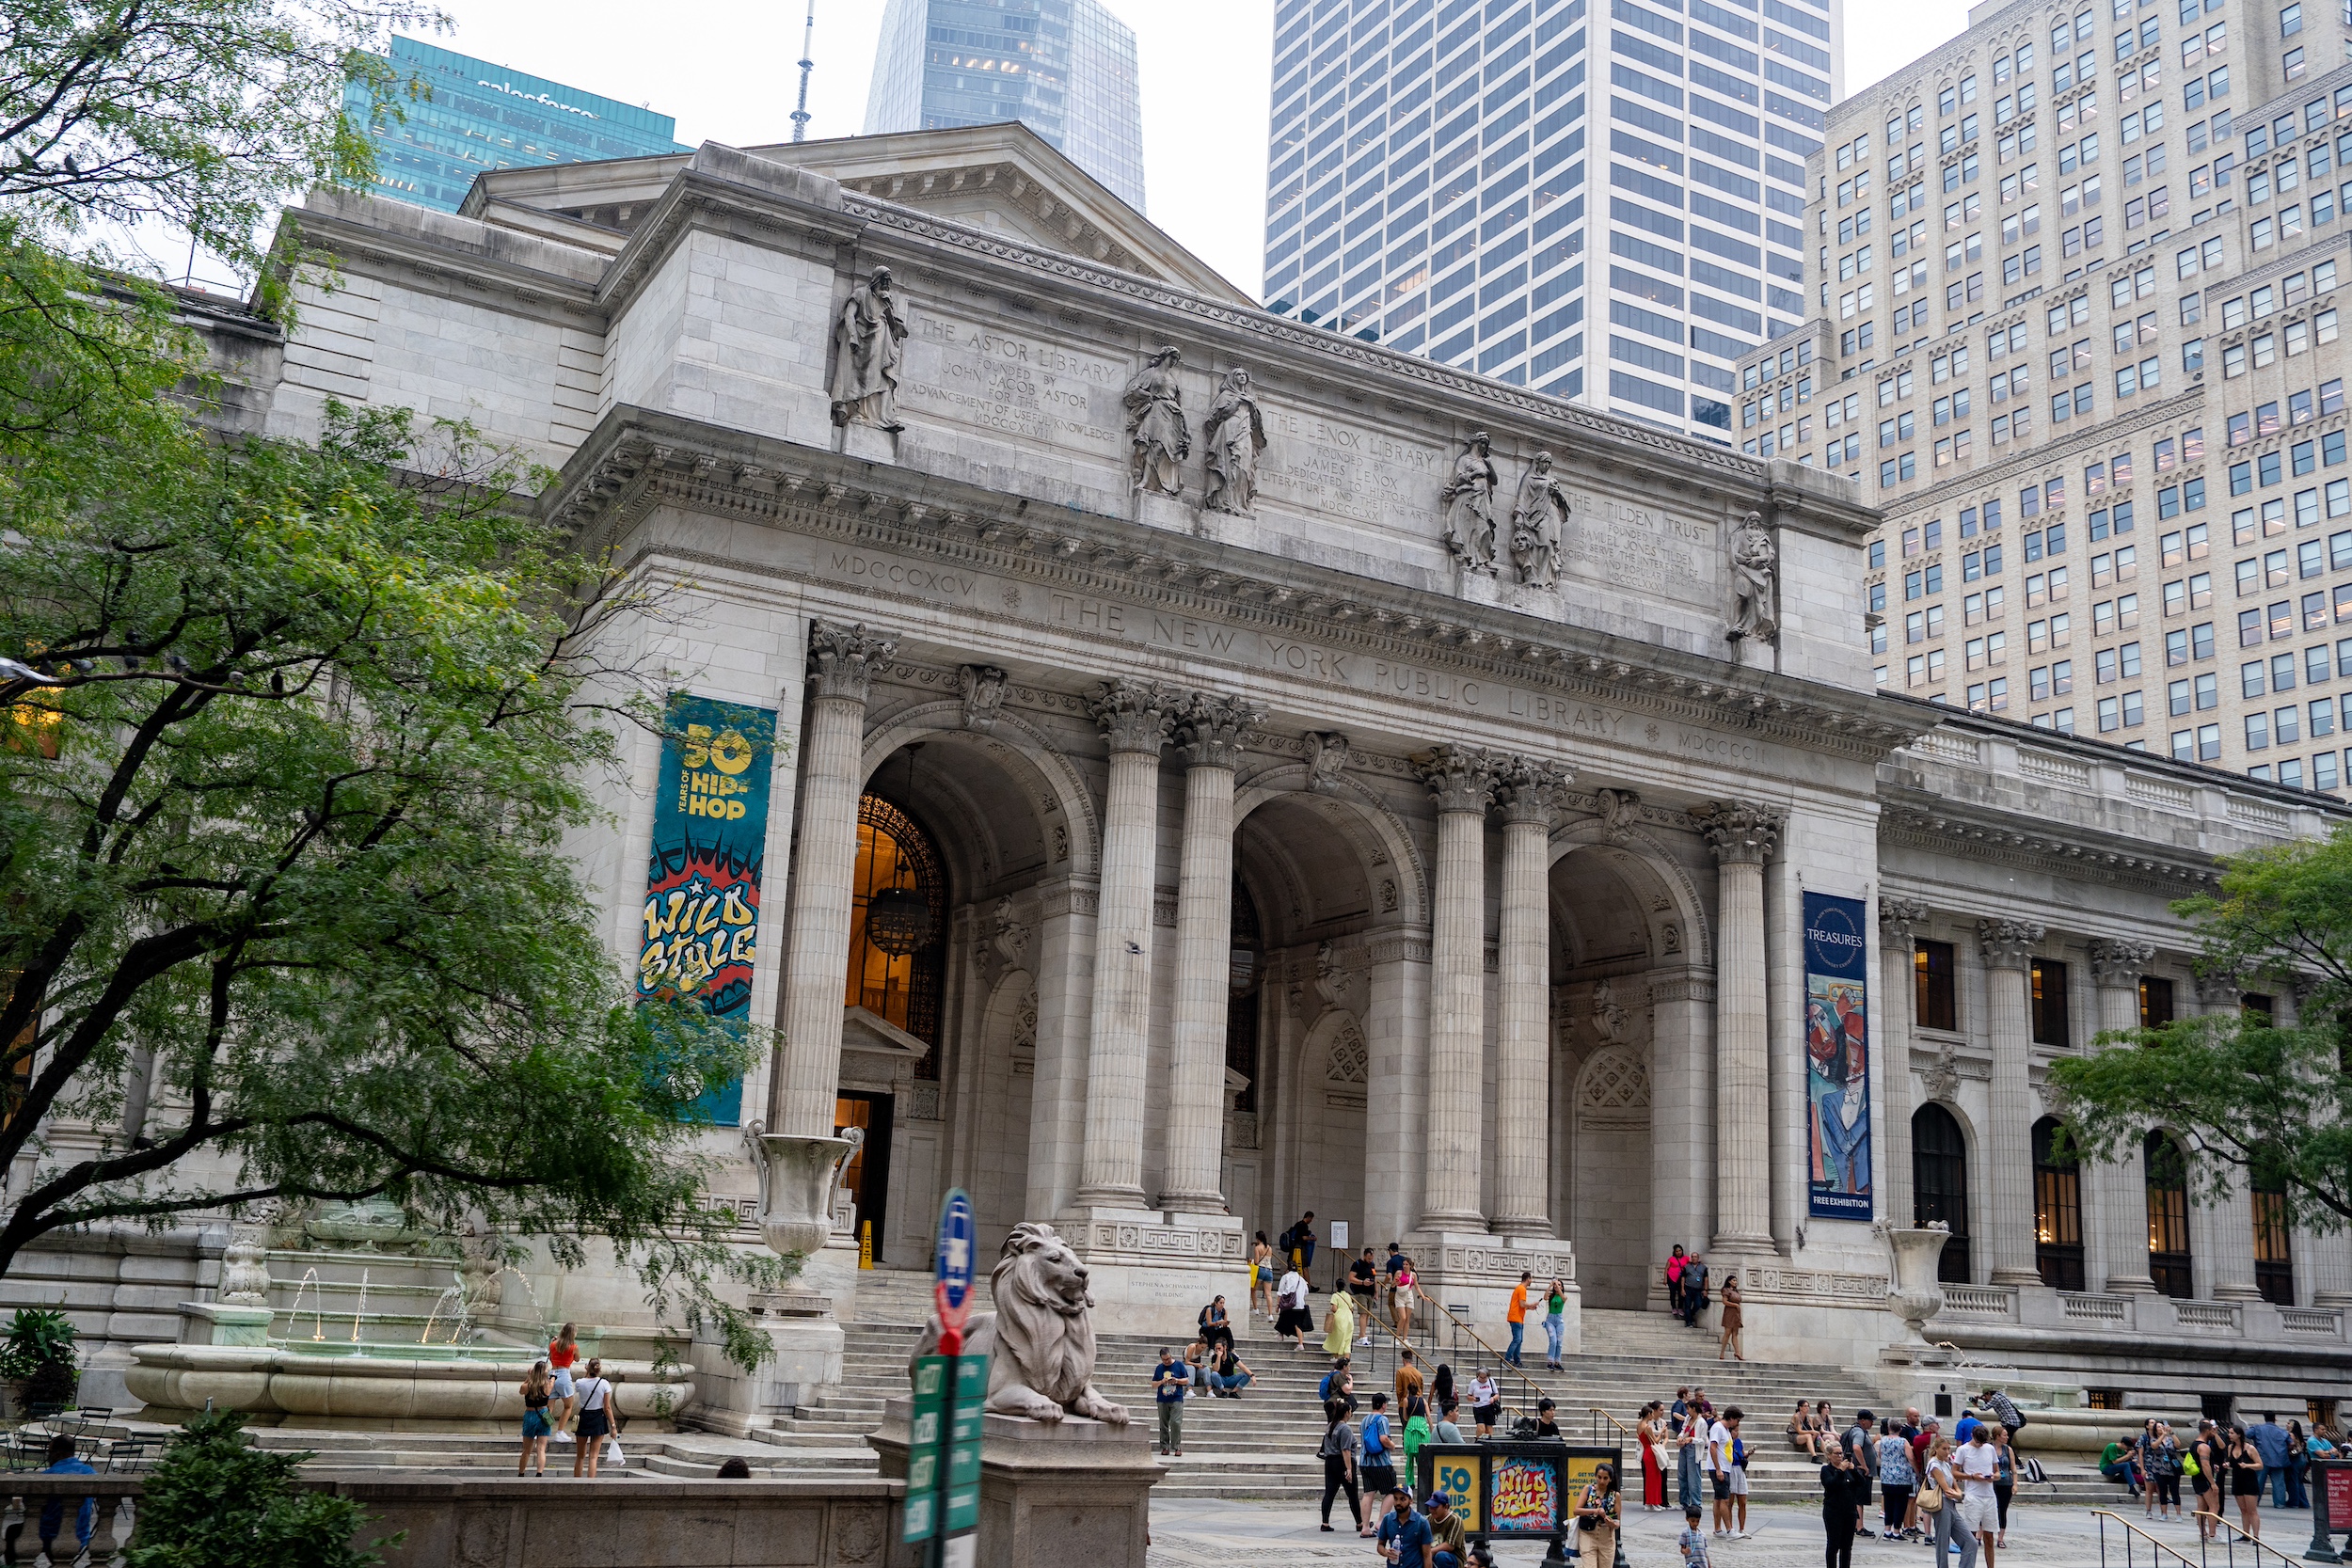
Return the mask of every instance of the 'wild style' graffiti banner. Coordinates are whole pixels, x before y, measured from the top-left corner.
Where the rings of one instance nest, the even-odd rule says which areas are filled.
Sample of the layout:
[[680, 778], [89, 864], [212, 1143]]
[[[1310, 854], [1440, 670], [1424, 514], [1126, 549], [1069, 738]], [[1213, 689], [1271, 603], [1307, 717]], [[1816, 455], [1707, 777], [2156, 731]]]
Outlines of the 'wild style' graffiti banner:
[[1863, 900], [1806, 892], [1804, 898], [1810, 1215], [1820, 1218], [1869, 1221], [1873, 1215], [1868, 1079], [1867, 910]]
[[[739, 1034], [749, 1022], [775, 735], [775, 711], [673, 693], [669, 702], [658, 782], [638, 970], [639, 996], [693, 999]], [[739, 1124], [740, 1081], [706, 1095], [703, 1106], [721, 1126]]]

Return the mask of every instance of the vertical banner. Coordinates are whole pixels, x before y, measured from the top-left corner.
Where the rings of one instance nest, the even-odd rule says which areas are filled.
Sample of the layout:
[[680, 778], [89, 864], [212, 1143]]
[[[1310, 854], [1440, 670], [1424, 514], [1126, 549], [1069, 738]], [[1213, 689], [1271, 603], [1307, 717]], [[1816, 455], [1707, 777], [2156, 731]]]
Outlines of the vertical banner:
[[[696, 999], [740, 1037], [749, 1021], [775, 734], [775, 711], [675, 693], [670, 697], [658, 779], [638, 974], [638, 996]], [[707, 1093], [701, 1106], [721, 1126], [740, 1122], [740, 1080]]]
[[1868, 1221], [1873, 1217], [1868, 1079], [1867, 907], [1863, 900], [1807, 892], [1803, 895], [1806, 993], [1805, 1028], [1810, 1215], [1819, 1218]]

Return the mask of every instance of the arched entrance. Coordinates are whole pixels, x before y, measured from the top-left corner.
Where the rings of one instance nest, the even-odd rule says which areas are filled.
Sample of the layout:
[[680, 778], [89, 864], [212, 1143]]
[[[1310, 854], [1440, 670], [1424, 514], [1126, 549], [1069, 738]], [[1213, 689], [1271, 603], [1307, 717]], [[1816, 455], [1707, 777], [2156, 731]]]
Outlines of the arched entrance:
[[1972, 1283], [1967, 1199], [1967, 1155], [1964, 1136], [1956, 1117], [1943, 1104], [1931, 1102], [1921, 1106], [1912, 1117], [1915, 1224], [1922, 1227], [1941, 1221], [1951, 1233], [1939, 1259], [1939, 1279], [1947, 1283]]

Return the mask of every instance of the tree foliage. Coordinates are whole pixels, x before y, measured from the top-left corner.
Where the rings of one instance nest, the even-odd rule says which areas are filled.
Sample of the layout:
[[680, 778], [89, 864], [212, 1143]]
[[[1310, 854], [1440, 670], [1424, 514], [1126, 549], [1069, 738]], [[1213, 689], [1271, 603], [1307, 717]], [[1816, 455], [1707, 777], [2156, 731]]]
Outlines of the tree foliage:
[[93, 220], [165, 219], [247, 271], [261, 261], [258, 237], [278, 202], [313, 185], [359, 186], [373, 170], [366, 130], [341, 112], [346, 82], [361, 83], [377, 117], [391, 113], [416, 84], [401, 84], [376, 51], [394, 26], [438, 28], [438, 14], [409, 0], [14, 0], [0, 15], [0, 202], [27, 230], [56, 237], [85, 230]]
[[2200, 974], [2238, 981], [2249, 990], [2297, 992], [2296, 1025], [2282, 1028], [2260, 1011], [2191, 1019], [2102, 1038], [2103, 1051], [2054, 1063], [2050, 1076], [2064, 1097], [2070, 1139], [2080, 1151], [2101, 1158], [2136, 1147], [2153, 1126], [2185, 1135], [2192, 1148], [2191, 1178], [2200, 1192], [2214, 1197], [2243, 1182], [2283, 1193], [2292, 1217], [2325, 1231], [2352, 1223], [2352, 827], [2340, 827], [2330, 837], [2248, 852], [2225, 862], [2218, 890], [2172, 906], [2198, 932]]
[[130, 1568], [366, 1568], [382, 1560], [379, 1555], [353, 1544], [368, 1517], [355, 1500], [300, 1488], [296, 1472], [312, 1454], [260, 1449], [243, 1432], [242, 1413], [207, 1413], [193, 1418], [171, 1440], [146, 1482], [139, 1504], [137, 1541], [127, 1556]]

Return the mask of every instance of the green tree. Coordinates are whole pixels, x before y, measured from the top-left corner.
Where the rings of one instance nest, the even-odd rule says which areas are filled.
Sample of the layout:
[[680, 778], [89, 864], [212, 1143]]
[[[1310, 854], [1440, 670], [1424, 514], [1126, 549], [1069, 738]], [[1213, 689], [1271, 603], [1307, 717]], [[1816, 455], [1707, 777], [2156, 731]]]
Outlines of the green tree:
[[2224, 862], [2218, 891], [2172, 905], [2198, 933], [2200, 974], [2235, 978], [2250, 989], [2298, 990], [2296, 1026], [2280, 1028], [2260, 1012], [2181, 1020], [2165, 1026], [2102, 1037], [2096, 1053], [2056, 1061], [2050, 1076], [2063, 1095], [2070, 1141], [2094, 1159], [2129, 1149], [2159, 1123], [2188, 1136], [2197, 1155], [2188, 1163], [2198, 1191], [2213, 1197], [2247, 1180], [2285, 1193], [2291, 1216], [2317, 1229], [2331, 1230], [2352, 1221], [2352, 827], [2339, 827], [2330, 837], [2245, 853]]
[[368, 1519], [357, 1502], [326, 1493], [305, 1491], [297, 1485], [296, 1472], [311, 1454], [261, 1450], [242, 1431], [242, 1413], [202, 1413], [173, 1437], [145, 1484], [137, 1513], [136, 1544], [128, 1554], [129, 1568], [369, 1568], [382, 1558], [352, 1544]]
[[[591, 654], [611, 617], [646, 611], [520, 500], [540, 483], [455, 426], [420, 432], [405, 415], [337, 413], [320, 448], [212, 440], [183, 420], [95, 419], [109, 434], [36, 441], [40, 483], [0, 488], [0, 1170], [29, 1150], [41, 1158], [0, 1226], [0, 1274], [39, 1236], [90, 1222], [148, 1221], [265, 1198], [394, 1198], [419, 1218], [453, 1228], [473, 1211], [579, 1264], [585, 1236], [606, 1237], [635, 1262], [657, 1307], [716, 1316], [745, 1358], [758, 1339], [712, 1292], [713, 1270], [759, 1275], [696, 1210], [706, 1164], [691, 1152], [698, 1097], [743, 1072], [752, 1049], [690, 1003], [631, 1004], [566, 849], [567, 835], [599, 819], [590, 793], [616, 767], [616, 727], [660, 721], [653, 698]], [[60, 1117], [120, 1132], [52, 1149], [47, 1133]]]

